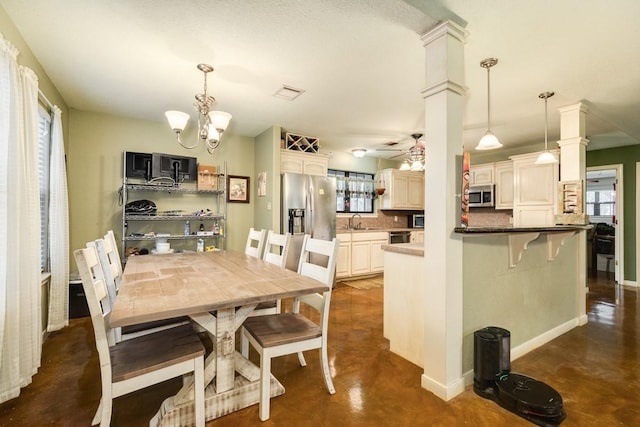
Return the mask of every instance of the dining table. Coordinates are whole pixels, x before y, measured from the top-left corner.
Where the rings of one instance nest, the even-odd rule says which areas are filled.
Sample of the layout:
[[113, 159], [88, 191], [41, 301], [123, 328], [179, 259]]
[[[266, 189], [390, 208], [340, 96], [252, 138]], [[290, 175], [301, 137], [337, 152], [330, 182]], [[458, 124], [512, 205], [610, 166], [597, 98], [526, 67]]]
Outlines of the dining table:
[[[130, 256], [127, 260], [120, 286], [109, 321], [111, 327], [120, 327], [161, 320], [189, 316], [195, 328], [210, 335], [212, 348], [205, 360], [205, 417], [208, 421], [257, 403], [259, 399], [259, 368], [236, 350], [236, 332], [259, 303], [320, 292], [328, 288], [323, 283], [238, 251], [227, 250], [212, 252], [180, 253]], [[176, 395], [164, 400], [150, 425], [167, 426], [192, 425], [194, 420], [193, 380], [187, 380]], [[284, 387], [272, 375], [271, 386], [271, 398], [283, 394]]]

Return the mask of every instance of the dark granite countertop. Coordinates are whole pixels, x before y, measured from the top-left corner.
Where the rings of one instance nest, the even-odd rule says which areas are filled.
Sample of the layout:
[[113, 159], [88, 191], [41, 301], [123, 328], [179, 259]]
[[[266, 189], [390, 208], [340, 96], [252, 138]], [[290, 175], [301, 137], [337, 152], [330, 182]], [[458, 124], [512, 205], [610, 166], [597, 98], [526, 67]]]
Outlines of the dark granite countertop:
[[539, 232], [546, 233], [561, 232], [583, 230], [588, 230], [593, 227], [590, 225], [557, 225], [559, 226], [539, 227], [455, 227], [454, 232], [467, 235], [480, 234], [499, 234], [522, 233], [526, 233]]

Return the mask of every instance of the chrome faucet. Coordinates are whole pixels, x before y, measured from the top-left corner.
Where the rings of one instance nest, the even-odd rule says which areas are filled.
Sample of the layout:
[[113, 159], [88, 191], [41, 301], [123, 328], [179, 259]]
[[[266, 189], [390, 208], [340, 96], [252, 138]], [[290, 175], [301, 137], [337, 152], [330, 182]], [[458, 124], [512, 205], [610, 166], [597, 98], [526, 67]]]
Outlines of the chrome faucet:
[[357, 214], [353, 214], [351, 218], [349, 220], [349, 228], [354, 229], [360, 229], [361, 224], [359, 221], [355, 226], [353, 221], [357, 215], [361, 220], [361, 215], [356, 213]]

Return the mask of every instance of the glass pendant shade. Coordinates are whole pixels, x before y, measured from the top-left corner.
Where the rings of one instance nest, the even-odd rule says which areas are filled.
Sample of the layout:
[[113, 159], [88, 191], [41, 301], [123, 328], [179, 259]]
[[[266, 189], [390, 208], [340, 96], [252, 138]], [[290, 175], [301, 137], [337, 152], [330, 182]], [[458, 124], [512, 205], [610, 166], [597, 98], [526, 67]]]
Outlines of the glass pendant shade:
[[165, 114], [172, 130], [177, 131], [183, 131], [189, 119], [189, 115], [186, 113], [178, 111], [166, 111]]
[[554, 155], [554, 154], [549, 151], [546, 151], [542, 152], [534, 163], [535, 164], [539, 165], [544, 164], [550, 164], [557, 163], [558, 161]]
[[232, 117], [233, 116], [229, 113], [221, 111], [212, 111], [208, 113], [210, 121], [214, 128], [220, 132], [225, 131]]
[[491, 131], [487, 130], [487, 131], [484, 135], [480, 140], [478, 144], [475, 148], [477, 150], [488, 150], [500, 148], [503, 146], [496, 137]]
[[404, 161], [398, 170], [407, 171], [411, 169], [411, 165], [406, 161]]

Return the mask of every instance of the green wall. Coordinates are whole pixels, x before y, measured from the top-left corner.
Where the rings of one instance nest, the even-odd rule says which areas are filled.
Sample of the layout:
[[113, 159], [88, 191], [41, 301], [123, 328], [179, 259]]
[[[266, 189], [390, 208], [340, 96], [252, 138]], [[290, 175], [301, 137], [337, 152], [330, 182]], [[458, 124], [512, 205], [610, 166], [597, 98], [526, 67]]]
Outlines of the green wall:
[[585, 239], [585, 233], [581, 232], [564, 241], [553, 261], [547, 261], [547, 238], [544, 234], [530, 243], [522, 255], [521, 261], [513, 268], [509, 268], [509, 244], [507, 235], [465, 236], [463, 250], [464, 263], [463, 278], [463, 373], [473, 368], [473, 334], [476, 330], [489, 326], [496, 326], [510, 330], [512, 348], [534, 339], [555, 328], [579, 317], [577, 257], [577, 239]]
[[[252, 195], [255, 199], [254, 208], [254, 228], [259, 229], [273, 230], [280, 233], [279, 217], [280, 209], [279, 210], [280, 190], [280, 158], [279, 154], [280, 144], [280, 127], [274, 126], [269, 128], [256, 137], [255, 144], [255, 169], [254, 174], [256, 179]], [[258, 184], [258, 174], [262, 172], [266, 172], [266, 192], [265, 196], [258, 196], [257, 192]]]
[[619, 147], [607, 149], [588, 151], [586, 158], [587, 167], [621, 164], [623, 165], [623, 196], [624, 210], [623, 214], [624, 228], [624, 281], [637, 281], [636, 262], [637, 249], [636, 246], [636, 235], [637, 231], [636, 216], [636, 162], [640, 162], [640, 145], [633, 145], [631, 146]]
[[[119, 204], [118, 192], [122, 184], [123, 151], [156, 152], [196, 157], [201, 164], [221, 166], [227, 161], [228, 175], [250, 176], [252, 196], [249, 203], [228, 203], [227, 249], [243, 250], [246, 239], [246, 230], [254, 224], [253, 208], [254, 196], [254, 139], [225, 133], [222, 137], [220, 146], [212, 156], [201, 145], [193, 150], [188, 150], [177, 144], [173, 133], [166, 122], [155, 122], [71, 109], [69, 120], [69, 149], [67, 155], [70, 208], [70, 250], [85, 246], [86, 242], [103, 235], [108, 229], [113, 229], [119, 242], [121, 238], [121, 218], [122, 208]], [[183, 134], [183, 140], [192, 141], [195, 136], [192, 131]], [[196, 127], [191, 123], [187, 129]], [[182, 209], [178, 205], [173, 209]]]

